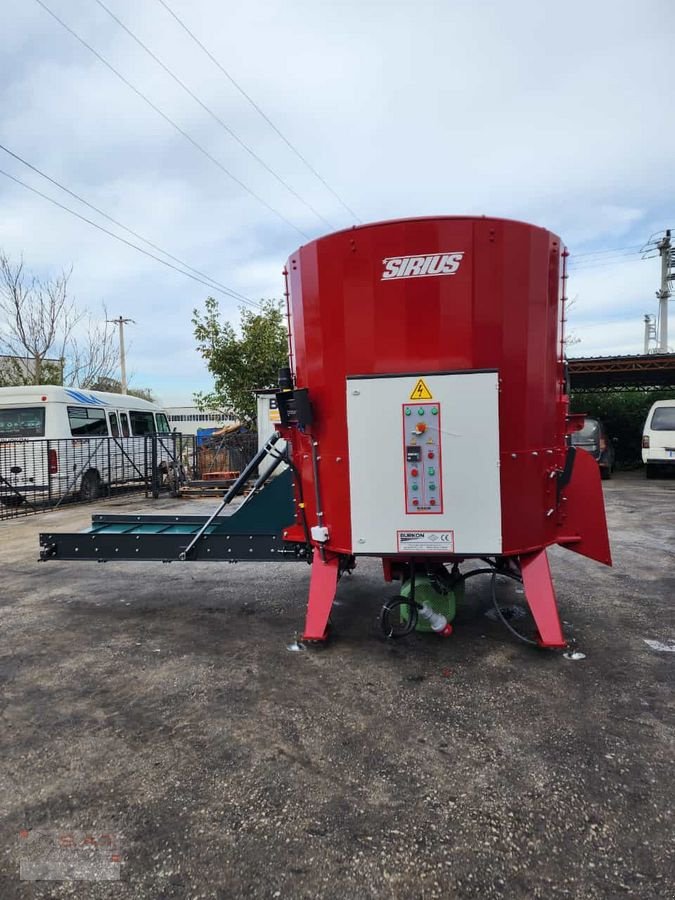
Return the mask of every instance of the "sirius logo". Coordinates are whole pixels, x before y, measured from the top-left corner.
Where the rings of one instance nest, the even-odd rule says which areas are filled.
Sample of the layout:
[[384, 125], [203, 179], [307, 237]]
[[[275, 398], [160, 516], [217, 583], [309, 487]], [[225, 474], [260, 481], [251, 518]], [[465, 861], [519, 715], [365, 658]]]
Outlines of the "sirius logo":
[[458, 270], [465, 252], [452, 252], [454, 253], [430, 254], [416, 256], [394, 257], [383, 259], [384, 269], [380, 280], [388, 280], [417, 277], [428, 277], [444, 275], [454, 275]]

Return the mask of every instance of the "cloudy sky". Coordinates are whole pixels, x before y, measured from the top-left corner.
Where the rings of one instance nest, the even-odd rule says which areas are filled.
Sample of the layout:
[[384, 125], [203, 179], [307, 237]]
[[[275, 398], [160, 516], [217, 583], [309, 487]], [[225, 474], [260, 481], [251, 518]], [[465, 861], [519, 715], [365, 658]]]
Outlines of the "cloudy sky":
[[[306, 239], [354, 223], [348, 207], [363, 221], [431, 214], [487, 214], [528, 220], [560, 233], [573, 255], [571, 328], [578, 339], [573, 355], [642, 352], [642, 314], [656, 311], [659, 262], [642, 260], [638, 249], [658, 230], [675, 226], [675, 182], [672, 171], [675, 137], [669, 71], [675, 16], [673, 0], [570, 0], [563, 4], [530, 0], [347, 0], [165, 0], [171, 8], [334, 191], [327, 189], [186, 33], [160, 0], [104, 0], [106, 5], [268, 168], [264, 167], [166, 73], [95, 0], [40, 0], [199, 145], [202, 152], [83, 46], [35, 0], [3, 0], [0, 143], [154, 244], [247, 298], [280, 297], [283, 261]], [[236, 319], [239, 303], [145, 257], [0, 175], [0, 248], [46, 275], [73, 264], [72, 290], [82, 305], [134, 318], [130, 365], [137, 386], [152, 386], [164, 402], [178, 402], [211, 385], [191, 338], [190, 312], [209, 292], [220, 297], [222, 311]], [[134, 239], [0, 150], [1, 169], [136, 244]]]

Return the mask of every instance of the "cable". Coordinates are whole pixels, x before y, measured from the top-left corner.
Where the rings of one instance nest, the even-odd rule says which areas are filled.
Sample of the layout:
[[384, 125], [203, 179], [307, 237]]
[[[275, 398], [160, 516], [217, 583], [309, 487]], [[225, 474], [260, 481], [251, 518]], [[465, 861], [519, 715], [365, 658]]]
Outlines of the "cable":
[[251, 97], [239, 84], [233, 77], [169, 6], [164, 0], [157, 0], [190, 37], [202, 50], [236, 89], [259, 114], [316, 178], [320, 181], [357, 223], [362, 221], [340, 196], [289, 140]]
[[570, 258], [576, 258], [592, 256], [609, 253], [632, 250], [639, 250], [642, 245], [633, 245], [631, 246], [614, 248], [592, 251], [584, 253], [576, 253], [570, 254]]
[[48, 175], [0, 143], [0, 149], [48, 181], [103, 217], [174, 261], [190, 271], [212, 283], [214, 287], [229, 293], [233, 297], [245, 303], [255, 303], [239, 293], [231, 289], [202, 272], [189, 265], [179, 258], [174, 256], [106, 213]]
[[[538, 643], [525, 636], [512, 627], [503, 614], [497, 600], [496, 593], [496, 580], [497, 574], [505, 574], [507, 573], [494, 571], [491, 580], [491, 590], [493, 605], [500, 620], [512, 635], [522, 642], [532, 646], [539, 647]], [[507, 576], [519, 581], [522, 580], [512, 575]]]
[[245, 191], [290, 227], [309, 240], [308, 235], [258, 195], [231, 172], [174, 121], [128, 80], [88, 43], [61, 19], [41, 0], [35, 0], [46, 12], [87, 49], [128, 87], [207, 158]]
[[614, 266], [622, 264], [624, 262], [638, 261], [642, 256], [638, 253], [633, 253], [629, 254], [625, 254], [606, 261], [601, 261], [587, 265], [570, 266], [569, 271], [570, 274], [586, 271], [608, 266]]
[[137, 37], [135, 33], [118, 18], [105, 4], [102, 0], [94, 0], [147, 54], [197, 103], [253, 158], [298, 200], [326, 225], [334, 230], [336, 226], [328, 220], [298, 193], [294, 189], [288, 182], [279, 175], [250, 147], [208, 106], [144, 43]]
[[211, 289], [215, 289], [228, 296], [240, 300], [257, 309], [261, 308], [260, 304], [245, 299], [226, 289], [219, 288], [208, 282], [187, 272], [151, 253], [100, 225], [29, 185], [4, 170], [0, 169], [0, 174], [4, 176], [58, 207], [124, 244], [191, 279], [204, 285]]

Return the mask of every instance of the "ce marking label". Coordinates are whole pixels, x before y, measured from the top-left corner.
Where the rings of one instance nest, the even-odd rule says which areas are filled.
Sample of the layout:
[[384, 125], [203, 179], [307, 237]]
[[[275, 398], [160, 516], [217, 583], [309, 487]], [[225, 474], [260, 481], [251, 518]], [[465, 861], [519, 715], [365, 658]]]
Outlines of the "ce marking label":
[[448, 553], [454, 552], [454, 530], [413, 530], [397, 530], [397, 547], [399, 552]]

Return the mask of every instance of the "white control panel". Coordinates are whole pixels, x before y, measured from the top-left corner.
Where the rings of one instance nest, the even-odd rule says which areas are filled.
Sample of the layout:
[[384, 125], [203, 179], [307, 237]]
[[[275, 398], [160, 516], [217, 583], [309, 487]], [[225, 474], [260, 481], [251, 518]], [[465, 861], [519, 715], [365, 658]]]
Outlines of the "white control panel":
[[496, 372], [462, 372], [436, 375], [386, 376], [347, 379], [347, 397], [352, 539], [352, 551], [365, 554], [470, 554], [491, 555], [501, 552], [501, 509], [499, 465], [498, 379]]

